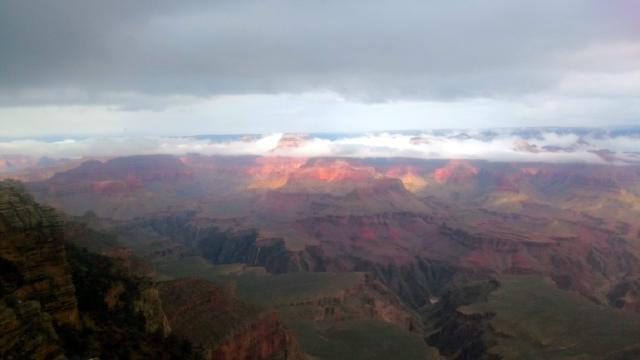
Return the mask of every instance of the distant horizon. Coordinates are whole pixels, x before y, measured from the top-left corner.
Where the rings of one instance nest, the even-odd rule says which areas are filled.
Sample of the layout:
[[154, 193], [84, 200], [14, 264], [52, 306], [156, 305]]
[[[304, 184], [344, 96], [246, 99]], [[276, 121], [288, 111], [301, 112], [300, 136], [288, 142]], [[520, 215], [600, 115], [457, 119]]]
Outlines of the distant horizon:
[[434, 132], [465, 131], [520, 130], [566, 130], [571, 131], [586, 130], [595, 131], [600, 130], [604, 131], [625, 130], [640, 130], [640, 124], [622, 124], [620, 125], [590, 126], [551, 126], [547, 125], [537, 126], [509, 126], [487, 127], [451, 127], [400, 129], [364, 130], [334, 131], [288, 131], [284, 130], [276, 131], [254, 132], [200, 132], [184, 134], [177, 134], [135, 133], [128, 132], [99, 134], [62, 134], [40, 135], [31, 136], [27, 135], [15, 136], [2, 136], [0, 133], [0, 141], [25, 140], [31, 139], [36, 140], [58, 141], [68, 139], [74, 139], [124, 137], [165, 137], [192, 138], [212, 136], [261, 136], [273, 134], [312, 135], [354, 135], [388, 133], [405, 133]]
[[359, 132], [307, 133], [296, 132], [288, 133], [277, 132], [262, 134], [204, 134], [184, 136], [143, 135], [95, 136], [0, 139], [0, 155], [22, 155], [53, 158], [112, 157], [134, 155], [159, 154], [182, 155], [191, 154], [214, 155], [254, 155], [258, 156], [383, 158], [458, 159], [524, 162], [545, 162], [556, 163], [581, 162], [619, 164], [640, 164], [640, 152], [637, 145], [640, 134], [640, 127], [513, 127], [507, 128], [464, 129], [439, 129]]

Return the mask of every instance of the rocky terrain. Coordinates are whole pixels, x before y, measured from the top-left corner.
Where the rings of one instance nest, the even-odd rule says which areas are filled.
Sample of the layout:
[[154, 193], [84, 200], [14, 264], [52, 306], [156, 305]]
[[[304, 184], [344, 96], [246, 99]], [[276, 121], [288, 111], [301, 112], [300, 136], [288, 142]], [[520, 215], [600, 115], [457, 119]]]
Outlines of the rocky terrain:
[[[55, 210], [38, 205], [18, 182], [0, 182], [0, 318], [0, 357], [10, 359], [57, 359], [98, 357], [106, 359], [136, 359], [155, 358], [160, 359], [219, 358], [230, 359], [271, 358], [283, 352], [286, 359], [299, 359], [302, 355], [296, 351], [295, 340], [273, 315], [265, 316], [249, 311], [242, 316], [235, 308], [215, 308], [218, 314], [202, 325], [217, 330], [199, 337], [183, 329], [178, 321], [174, 332], [169, 321], [180, 317], [174, 312], [165, 313], [165, 307], [172, 311], [182, 305], [198, 310], [198, 304], [207, 304], [212, 298], [205, 292], [193, 298], [193, 287], [172, 288], [168, 297], [166, 290], [170, 285], [158, 288], [150, 278], [141, 275], [139, 261], [128, 252], [116, 251], [107, 256], [90, 252], [73, 244], [75, 236], [77, 242], [99, 248], [110, 236], [75, 223], [63, 224], [63, 218]], [[242, 303], [231, 294], [222, 294], [224, 298], [242, 307]], [[219, 290], [213, 285], [200, 284], [206, 289]], [[173, 301], [176, 296], [189, 304]], [[246, 327], [255, 332], [245, 332]]]
[[226, 360], [239, 359], [276, 359], [290, 360], [301, 359], [302, 355], [292, 334], [280, 321], [276, 315], [245, 304], [236, 297], [232, 287], [223, 288], [205, 280], [189, 278], [160, 283], [160, 294], [171, 325], [176, 334], [192, 340], [205, 353], [205, 358]]
[[[583, 300], [597, 307], [588, 309], [603, 317], [610, 311], [628, 312], [634, 318], [638, 310], [640, 254], [638, 243], [640, 207], [639, 167], [583, 164], [507, 163], [461, 160], [293, 158], [241, 156], [133, 156], [89, 163], [46, 179], [25, 184], [37, 199], [71, 214], [65, 230], [76, 244], [111, 257], [135, 274], [161, 280], [160, 295], [163, 304], [163, 288], [190, 289], [214, 302], [187, 301], [173, 292], [164, 292], [167, 305], [175, 306], [166, 317], [177, 335], [195, 339], [194, 346], [212, 356], [227, 356], [231, 351], [261, 358], [269, 350], [285, 356], [309, 355], [321, 359], [340, 358], [348, 340], [359, 345], [352, 358], [371, 359], [370, 348], [383, 355], [404, 350], [405, 359], [421, 354], [428, 358], [509, 358], [516, 341], [499, 341], [502, 332], [515, 339], [535, 337], [539, 325], [527, 317], [522, 328], [503, 330], [497, 325], [514, 323], [520, 314], [509, 312], [507, 306], [491, 297], [494, 291], [516, 300], [527, 288], [509, 285], [510, 277], [543, 279], [548, 300], [581, 306]], [[217, 313], [208, 307], [219, 300], [228, 305], [232, 314], [256, 307], [262, 309], [236, 331], [207, 333], [211, 319], [205, 316], [186, 323], [176, 314]], [[265, 344], [254, 344], [247, 332], [273, 335]], [[617, 349], [602, 345], [597, 353], [609, 356]], [[528, 344], [536, 349], [546, 346], [544, 341]], [[544, 340], [559, 348], [563, 342]], [[574, 341], [591, 341], [586, 337]]]
[[54, 328], [57, 325], [78, 328], [80, 324], [77, 301], [70, 267], [66, 261], [62, 233], [62, 222], [53, 209], [37, 206], [18, 184], [2, 182], [0, 186], [0, 249], [2, 269], [1, 275], [2, 317], [0, 321], [3, 330], [0, 351], [6, 358], [19, 358], [25, 352], [32, 353], [34, 358], [53, 358], [63, 356], [63, 351], [59, 337]]

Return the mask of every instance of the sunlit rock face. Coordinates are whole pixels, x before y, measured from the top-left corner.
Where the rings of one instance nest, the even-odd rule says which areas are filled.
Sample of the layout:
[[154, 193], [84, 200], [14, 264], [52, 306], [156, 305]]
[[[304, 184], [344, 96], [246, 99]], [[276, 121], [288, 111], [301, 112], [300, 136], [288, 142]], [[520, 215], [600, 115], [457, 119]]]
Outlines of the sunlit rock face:
[[479, 173], [479, 169], [468, 162], [464, 161], [449, 161], [446, 165], [435, 170], [432, 175], [434, 180], [439, 183], [454, 182], [462, 182], [477, 175]]
[[260, 157], [256, 159], [254, 164], [246, 169], [246, 173], [251, 179], [249, 184], [249, 188], [256, 189], [274, 189], [284, 187], [289, 180], [289, 176], [300, 169], [307, 161], [305, 158], [268, 157]]
[[[158, 213], [193, 212], [201, 218], [224, 222], [231, 230], [255, 229], [272, 238], [281, 238], [287, 251], [307, 251], [306, 247], [317, 246], [327, 253], [339, 253], [341, 249], [348, 249], [370, 260], [403, 263], [418, 255], [451, 261], [461, 266], [503, 272], [562, 272], [573, 279], [572, 286], [591, 293], [619, 280], [620, 271], [607, 270], [605, 274], [598, 273], [585, 260], [593, 247], [600, 253], [615, 253], [618, 257], [633, 249], [613, 245], [611, 238], [635, 239], [640, 228], [635, 220], [640, 213], [640, 171], [637, 167], [594, 164], [568, 164], [496, 162], [468, 160], [440, 160], [360, 158], [312, 158], [269, 156], [216, 156], [188, 155], [177, 157], [163, 155], [119, 158], [106, 162], [90, 162], [68, 171], [58, 173], [49, 180], [27, 184], [39, 199], [74, 214], [92, 210], [101, 216], [126, 219]], [[558, 259], [580, 253], [580, 259], [573, 262]], [[442, 224], [468, 235], [443, 230]], [[605, 261], [603, 267], [614, 266]]]

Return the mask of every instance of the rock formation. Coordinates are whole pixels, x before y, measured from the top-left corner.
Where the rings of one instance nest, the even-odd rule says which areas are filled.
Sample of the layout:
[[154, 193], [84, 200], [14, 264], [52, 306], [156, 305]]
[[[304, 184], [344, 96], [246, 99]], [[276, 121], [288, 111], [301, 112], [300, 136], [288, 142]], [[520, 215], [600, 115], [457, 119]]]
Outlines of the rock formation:
[[65, 359], [71, 357], [129, 358], [132, 354], [146, 358], [168, 358], [179, 355], [183, 358], [190, 358], [192, 353], [181, 349], [181, 344], [169, 335], [170, 330], [159, 299], [157, 290], [149, 280], [132, 276], [111, 259], [73, 247], [65, 246], [63, 225], [60, 216], [52, 209], [38, 205], [18, 182], [0, 182], [0, 359]]
[[232, 288], [225, 288], [201, 279], [180, 279], [160, 284], [160, 294], [170, 322], [177, 335], [190, 339], [200, 348], [206, 359], [233, 360], [247, 360], [276, 359], [291, 360], [302, 359], [302, 355], [293, 336], [273, 312], [266, 312], [242, 302], [235, 296]]

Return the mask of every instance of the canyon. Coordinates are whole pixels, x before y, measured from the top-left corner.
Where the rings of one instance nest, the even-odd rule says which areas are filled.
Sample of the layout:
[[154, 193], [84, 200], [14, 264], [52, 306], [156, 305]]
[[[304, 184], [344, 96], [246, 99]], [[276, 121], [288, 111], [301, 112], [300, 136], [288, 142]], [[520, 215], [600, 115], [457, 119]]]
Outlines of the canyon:
[[[528, 291], [520, 279], [534, 283], [548, 301], [586, 308], [598, 318], [627, 316], [629, 329], [640, 328], [639, 297], [640, 261], [640, 185], [640, 167], [590, 164], [512, 163], [464, 160], [426, 160], [398, 158], [292, 158], [272, 156], [151, 155], [91, 160], [47, 177], [16, 175], [36, 200], [65, 212], [68, 242], [108, 257], [151, 281], [173, 334], [193, 342], [193, 348], [211, 358], [263, 358], [276, 353], [284, 359], [311, 358], [340, 359], [351, 348], [351, 358], [382, 358], [394, 353], [398, 358], [471, 359], [516, 358], [513, 345], [526, 340], [530, 351], [561, 352], [564, 335], [537, 341], [538, 322], [509, 310], [520, 296]], [[638, 351], [633, 335], [623, 344], [602, 344], [590, 354], [566, 352], [588, 358], [623, 358]], [[222, 319], [226, 332], [221, 332], [213, 319]], [[566, 335], [578, 344], [592, 340]]]
[[[286, 355], [283, 359], [302, 359], [301, 355], [295, 352], [295, 341], [274, 314], [264, 316], [262, 310], [247, 312], [242, 320], [237, 319], [237, 309], [247, 307], [232, 294], [227, 294], [213, 284], [201, 284], [214, 293], [193, 297], [193, 286], [174, 288], [167, 294], [167, 286], [158, 287], [143, 269], [149, 268], [143, 260], [137, 259], [127, 251], [111, 251], [108, 256], [90, 252], [75, 245], [74, 240], [93, 245], [110, 238], [110, 234], [104, 234], [77, 223], [52, 208], [38, 205], [20, 183], [3, 180], [0, 184], [0, 265], [2, 269], [0, 276], [0, 356], [9, 359], [61, 359], [98, 356], [102, 358], [213, 359], [230, 358], [220, 355], [242, 349], [245, 359], [268, 359], [282, 353]], [[209, 310], [213, 308], [198, 309], [199, 301], [209, 302], [212, 296], [221, 296], [236, 307], [215, 307], [216, 312], [212, 319], [202, 319], [201, 326], [217, 329], [215, 335], [211, 334], [201, 338], [183, 330], [180, 320], [184, 320], [184, 308], [176, 314], [176, 307], [180, 307], [180, 299], [187, 298], [196, 311]], [[256, 333], [243, 336], [245, 329], [242, 325], [255, 329]], [[221, 322], [220, 317], [227, 316], [234, 321]]]

